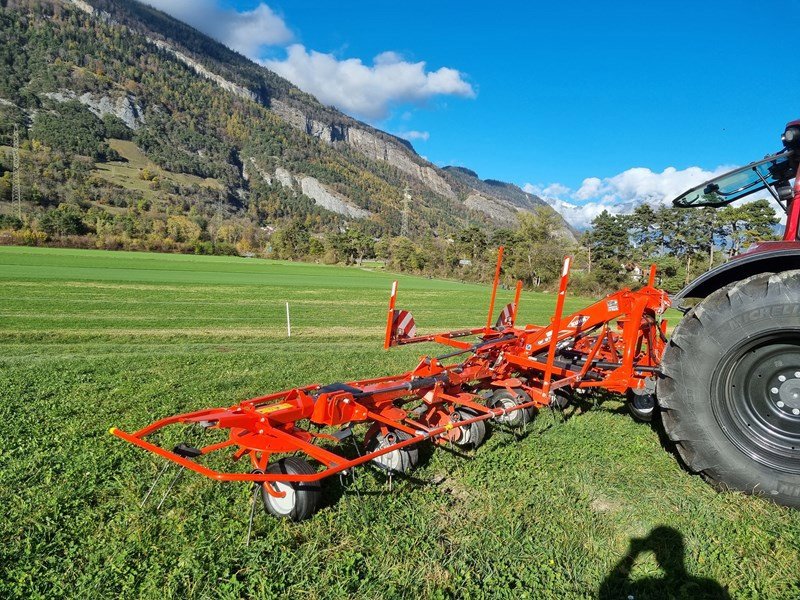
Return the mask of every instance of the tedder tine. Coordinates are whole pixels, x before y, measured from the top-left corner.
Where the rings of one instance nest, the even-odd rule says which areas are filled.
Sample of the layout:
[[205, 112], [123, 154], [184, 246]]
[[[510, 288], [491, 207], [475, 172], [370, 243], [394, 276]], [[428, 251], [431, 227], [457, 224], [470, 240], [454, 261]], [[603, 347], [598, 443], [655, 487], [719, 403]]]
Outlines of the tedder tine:
[[[245, 547], [249, 546], [252, 530], [254, 520], [255, 510], [259, 493], [263, 484], [259, 484], [258, 482], [254, 482], [252, 495], [250, 512]], [[253, 474], [263, 474], [263, 472], [259, 470], [254, 470]]]
[[146, 493], [142, 500], [140, 504], [140, 508], [143, 507], [154, 490], [157, 484], [160, 479], [173, 463], [167, 462], [159, 472]]
[[184, 472], [183, 468], [179, 467], [178, 471], [171, 481], [169, 485], [163, 495], [159, 503], [156, 508], [156, 511], [160, 510], [161, 507], [172, 489], [177, 482], [182, 476]]

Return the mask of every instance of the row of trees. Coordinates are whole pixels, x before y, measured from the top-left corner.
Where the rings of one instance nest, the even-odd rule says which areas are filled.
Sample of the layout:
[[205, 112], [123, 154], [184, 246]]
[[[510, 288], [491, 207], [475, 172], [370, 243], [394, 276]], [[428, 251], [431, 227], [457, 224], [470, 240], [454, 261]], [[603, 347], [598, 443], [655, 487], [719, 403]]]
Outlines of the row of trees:
[[755, 241], [773, 238], [778, 221], [775, 211], [767, 200], [756, 200], [737, 206], [729, 205], [722, 208], [680, 209], [663, 206], [655, 209], [645, 203], [639, 206], [629, 215], [612, 215], [605, 211], [592, 221], [592, 227], [582, 238], [588, 253], [587, 269], [592, 270], [611, 287], [628, 282], [631, 273], [653, 262], [659, 265], [666, 288], [677, 289], [698, 275], [738, 254]]

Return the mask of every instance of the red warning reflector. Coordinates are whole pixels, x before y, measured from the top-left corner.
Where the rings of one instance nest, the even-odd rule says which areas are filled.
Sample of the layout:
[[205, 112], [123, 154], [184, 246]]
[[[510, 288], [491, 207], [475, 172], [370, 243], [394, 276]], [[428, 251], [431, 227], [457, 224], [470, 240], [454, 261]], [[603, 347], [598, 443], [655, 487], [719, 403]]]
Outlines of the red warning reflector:
[[504, 307], [499, 316], [494, 327], [498, 328], [513, 327], [514, 303], [509, 303]]
[[393, 327], [395, 334], [395, 339], [402, 339], [414, 337], [416, 334], [416, 327], [414, 319], [411, 313], [405, 310], [394, 310]]

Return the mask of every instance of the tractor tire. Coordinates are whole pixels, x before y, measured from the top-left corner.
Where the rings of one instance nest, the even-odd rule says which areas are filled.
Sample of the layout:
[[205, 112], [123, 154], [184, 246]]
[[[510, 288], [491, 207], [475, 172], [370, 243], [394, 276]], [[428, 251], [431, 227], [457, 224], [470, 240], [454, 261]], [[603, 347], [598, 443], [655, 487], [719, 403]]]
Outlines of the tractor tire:
[[715, 291], [689, 312], [676, 328], [669, 342], [661, 363], [662, 376], [657, 383], [657, 398], [665, 431], [690, 470], [698, 473], [720, 490], [736, 490], [765, 497], [779, 504], [800, 508], [800, 270], [756, 275]]

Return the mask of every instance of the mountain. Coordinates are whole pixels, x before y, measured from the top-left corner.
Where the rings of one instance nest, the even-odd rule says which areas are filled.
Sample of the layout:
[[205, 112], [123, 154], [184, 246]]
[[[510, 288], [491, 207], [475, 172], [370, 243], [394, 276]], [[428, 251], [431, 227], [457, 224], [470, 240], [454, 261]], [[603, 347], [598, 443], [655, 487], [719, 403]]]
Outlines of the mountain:
[[[447, 166], [442, 169], [454, 179], [462, 183], [470, 191], [465, 199], [465, 203], [469, 208], [483, 212], [488, 215], [496, 222], [512, 224], [516, 223], [518, 211], [533, 211], [539, 208], [552, 208], [547, 200], [526, 192], [516, 185], [492, 179], [481, 180], [476, 172], [463, 167], [453, 166]], [[576, 230], [566, 223], [562, 233], [571, 241], [575, 241]]]
[[[412, 195], [409, 228], [411, 235], [446, 235], [473, 224], [486, 228], [514, 225], [517, 211], [529, 211], [546, 203], [512, 185], [479, 178], [465, 168], [439, 168], [419, 156], [409, 142], [365, 124], [317, 101], [284, 79], [185, 24], [145, 4], [130, 0], [1, 0], [0, 35], [4, 39], [0, 75], [0, 135], [9, 136], [15, 123], [23, 140], [23, 183], [25, 211], [34, 215], [50, 207], [72, 202], [116, 232], [125, 215], [133, 213], [148, 227], [158, 229], [159, 217], [189, 216], [204, 232], [214, 218], [262, 227], [296, 218], [315, 229], [340, 228], [354, 222], [376, 235], [396, 235], [400, 232], [406, 188]], [[12, 212], [8, 150], [0, 161], [0, 214]], [[564, 234], [571, 237], [570, 227], [558, 216]]]

